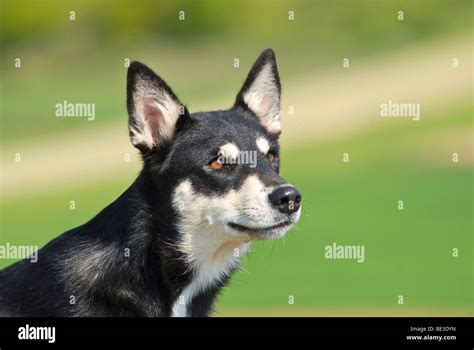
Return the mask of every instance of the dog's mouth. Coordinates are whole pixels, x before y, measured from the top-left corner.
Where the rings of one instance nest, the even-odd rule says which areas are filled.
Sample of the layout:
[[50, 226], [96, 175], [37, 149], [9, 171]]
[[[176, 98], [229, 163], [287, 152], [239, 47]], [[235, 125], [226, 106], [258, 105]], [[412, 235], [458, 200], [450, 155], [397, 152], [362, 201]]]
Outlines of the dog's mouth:
[[227, 224], [231, 228], [237, 231], [255, 236], [261, 239], [266, 239], [273, 238], [270, 236], [279, 236], [278, 232], [286, 231], [288, 229], [295, 223], [291, 221], [287, 220], [274, 225], [265, 227], [249, 227], [231, 222]]

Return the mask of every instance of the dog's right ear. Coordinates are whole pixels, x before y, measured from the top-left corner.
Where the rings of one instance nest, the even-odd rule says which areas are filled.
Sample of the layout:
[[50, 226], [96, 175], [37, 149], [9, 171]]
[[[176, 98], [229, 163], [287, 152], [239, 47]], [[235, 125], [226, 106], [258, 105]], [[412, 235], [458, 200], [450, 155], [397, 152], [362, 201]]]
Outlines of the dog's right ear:
[[177, 97], [166, 83], [147, 66], [139, 62], [132, 62], [128, 70], [127, 81], [127, 106], [129, 117], [129, 130], [132, 144], [139, 149], [142, 153], [146, 153], [155, 148], [158, 148], [170, 142], [175, 133], [176, 125], [180, 117], [188, 114], [184, 105], [180, 103]]

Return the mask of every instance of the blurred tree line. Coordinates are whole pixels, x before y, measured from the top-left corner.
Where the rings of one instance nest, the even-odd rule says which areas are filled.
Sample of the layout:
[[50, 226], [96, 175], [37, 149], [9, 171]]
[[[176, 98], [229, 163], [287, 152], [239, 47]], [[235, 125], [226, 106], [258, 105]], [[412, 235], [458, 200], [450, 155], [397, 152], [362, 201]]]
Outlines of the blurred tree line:
[[[441, 0], [392, 0], [384, 1], [366, 0], [360, 1], [346, 0], [324, 1], [303, 0], [295, 1], [273, 0], [243, 0], [239, 1], [211, 0], [196, 1], [188, 0], [97, 0], [86, 0], [73, 2], [56, 0], [1, 0], [0, 44], [6, 49], [19, 45], [25, 45], [56, 37], [62, 33], [67, 41], [67, 33], [74, 30], [70, 18], [73, 10], [75, 19], [85, 25], [87, 39], [99, 42], [133, 41], [148, 37], [158, 40], [189, 42], [199, 40], [217, 40], [237, 38], [250, 41], [254, 36], [275, 38], [287, 45], [304, 45], [310, 42], [328, 43], [332, 41], [349, 46], [355, 45], [372, 46], [367, 37], [373, 38], [373, 43], [380, 43], [381, 34], [392, 44], [429, 37], [469, 26], [471, 22], [472, 4], [470, 0], [445, 1]], [[397, 11], [404, 11], [404, 22], [397, 20]], [[294, 12], [294, 21], [289, 20], [289, 11]], [[357, 38], [365, 38], [364, 42], [357, 42]]]

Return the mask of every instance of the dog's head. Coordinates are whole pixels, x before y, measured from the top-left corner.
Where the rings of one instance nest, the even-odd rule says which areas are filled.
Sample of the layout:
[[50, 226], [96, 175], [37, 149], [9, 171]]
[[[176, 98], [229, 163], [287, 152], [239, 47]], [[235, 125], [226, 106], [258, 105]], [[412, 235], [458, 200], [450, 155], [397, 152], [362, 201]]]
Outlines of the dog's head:
[[151, 70], [141, 63], [133, 62], [128, 71], [127, 99], [129, 116], [129, 127], [132, 143], [142, 152], [146, 169], [152, 176], [162, 192], [170, 191], [169, 197], [173, 210], [178, 214], [180, 231], [197, 233], [201, 232], [224, 235], [237, 240], [273, 239], [283, 236], [299, 218], [301, 209], [301, 196], [298, 190], [279, 176], [280, 158], [278, 139], [281, 132], [280, 111], [280, 82], [274, 52], [268, 48], [257, 59], [240, 91], [232, 108], [228, 110], [190, 114], [166, 83]]

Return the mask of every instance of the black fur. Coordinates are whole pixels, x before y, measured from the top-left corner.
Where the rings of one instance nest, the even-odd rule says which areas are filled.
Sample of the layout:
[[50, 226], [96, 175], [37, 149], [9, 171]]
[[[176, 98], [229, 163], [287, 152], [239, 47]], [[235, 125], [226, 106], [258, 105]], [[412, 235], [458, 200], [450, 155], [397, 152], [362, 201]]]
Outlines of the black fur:
[[[245, 105], [241, 95], [249, 86], [263, 64], [271, 62], [279, 90], [280, 86], [273, 50], [265, 50], [256, 62], [236, 99], [235, 105], [230, 110], [189, 114], [186, 109], [178, 121], [173, 139], [150, 150], [140, 147], [144, 160], [143, 169], [137, 179], [120, 197], [87, 223], [63, 234], [50, 242], [39, 251], [36, 264], [24, 259], [0, 271], [0, 316], [38, 316], [45, 317], [68, 316], [171, 316], [171, 307], [183, 288], [192, 280], [194, 271], [190, 271], [182, 255], [175, 247], [180, 235], [175, 225], [177, 214], [170, 204], [172, 191], [181, 180], [188, 178], [199, 193], [222, 195], [233, 188], [238, 188], [250, 172], [258, 175], [265, 184], [274, 185], [285, 183], [278, 174], [280, 164], [272, 165], [260, 160], [256, 169], [243, 167], [211, 177], [204, 167], [216, 154], [222, 140], [230, 140], [243, 149], [255, 149], [256, 134], [265, 135], [272, 143], [272, 150], [278, 155], [278, 135], [268, 133], [256, 117]], [[129, 70], [127, 81], [127, 106], [130, 116], [134, 107], [132, 94], [137, 76], [144, 75], [178, 102], [177, 97], [161, 78], [143, 64], [133, 63]], [[205, 316], [210, 313], [214, 299], [226, 280], [220, 282], [194, 297], [189, 308], [191, 316]], [[135, 121], [130, 117], [129, 122], [133, 126]]]

